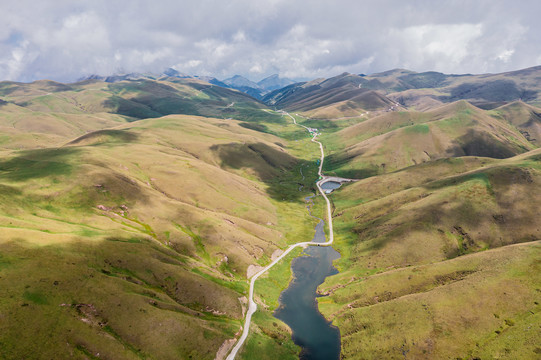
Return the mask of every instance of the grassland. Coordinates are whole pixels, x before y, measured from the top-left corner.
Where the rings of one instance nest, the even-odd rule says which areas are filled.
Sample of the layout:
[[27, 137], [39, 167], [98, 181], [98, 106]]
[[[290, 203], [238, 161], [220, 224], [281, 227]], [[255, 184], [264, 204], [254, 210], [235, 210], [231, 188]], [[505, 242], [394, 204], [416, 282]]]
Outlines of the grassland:
[[[49, 81], [38, 81], [27, 84], [7, 82], [0, 82], [0, 130], [8, 136], [0, 140], [0, 148], [13, 149], [30, 149], [42, 147], [63, 146], [65, 142], [94, 131], [111, 128], [125, 123], [147, 118], [156, 118], [175, 114], [196, 115], [224, 119], [231, 118], [251, 123], [284, 123], [281, 117], [262, 111], [266, 107], [256, 100], [240, 92], [214, 86], [198, 80], [167, 78], [161, 81], [144, 79], [112, 83], [90, 80], [72, 84], [61, 84]], [[235, 106], [228, 107], [233, 102]]]
[[537, 242], [485, 251], [427, 265], [413, 266], [353, 280], [345, 286], [332, 290], [330, 297], [319, 303], [323, 313], [332, 317], [341, 330], [342, 342], [342, 356], [349, 359], [412, 358], [418, 359], [451, 358], [457, 359], [490, 358], [534, 359], [539, 355], [539, 326], [540, 320], [539, 289], [540, 283], [538, 274], [541, 245]]
[[384, 111], [392, 107], [420, 111], [425, 111], [439, 107], [443, 104], [464, 100], [484, 109], [493, 109], [517, 101], [522, 101], [537, 107], [541, 105], [541, 91], [538, 80], [541, 72], [541, 65], [531, 68], [499, 74], [467, 75], [449, 75], [431, 71], [419, 73], [402, 69], [397, 69], [367, 76], [346, 73], [327, 79], [320, 79], [295, 84], [274, 91], [264, 96], [264, 101], [271, 106], [286, 109], [291, 112], [301, 112], [306, 116], [316, 119], [334, 119], [346, 117], [358, 117], [362, 114]]
[[[536, 107], [539, 91], [529, 76], [538, 73], [539, 67], [518, 72], [489, 76], [485, 79], [474, 76], [453, 77], [437, 73], [416, 73], [398, 70], [362, 78], [344, 75], [333, 79], [342, 90], [348, 87], [343, 77], [363, 88], [376, 90], [402, 105], [393, 111], [374, 111], [355, 114], [347, 99], [333, 99], [329, 104], [309, 104], [311, 97], [316, 98], [325, 80], [302, 85], [292, 103], [282, 102], [290, 110], [303, 105], [298, 122], [325, 130], [321, 138], [328, 156], [324, 168], [326, 174], [361, 179], [345, 186], [331, 196], [334, 208], [335, 248], [342, 254], [336, 265], [340, 273], [327, 279], [318, 291], [326, 296], [318, 298], [320, 309], [341, 331], [342, 359], [426, 359], [443, 358], [466, 359], [504, 358], [529, 359], [538, 357], [541, 351], [539, 275], [541, 224], [536, 216], [541, 185], [541, 170], [539, 145], [540, 109]], [[514, 90], [525, 88], [523, 95]], [[280, 101], [280, 93], [273, 97]]]
[[[248, 266], [268, 264], [274, 251], [310, 238], [314, 225], [303, 198], [314, 191], [318, 150], [305, 132], [259, 102], [243, 94], [192, 79], [165, 78], [160, 80], [142, 79], [111, 84], [93, 80], [72, 84], [39, 81], [29, 84], [0, 82], [0, 288], [6, 290], [0, 298], [0, 358], [27, 358], [126, 359], [214, 359], [219, 348], [238, 335], [243, 322]], [[361, 179], [333, 193], [335, 246], [342, 256], [336, 265], [341, 272], [321, 285], [320, 309], [341, 329], [343, 358], [535, 358], [541, 351], [539, 327], [539, 265], [541, 158], [539, 147], [539, 115], [530, 75], [538, 73], [536, 67], [529, 72], [501, 74], [485, 83], [479, 78], [394, 71], [369, 77], [344, 74], [335, 78], [294, 85], [271, 95], [275, 104], [298, 110], [297, 122], [321, 129], [326, 154], [325, 173]], [[262, 278], [255, 289], [260, 310], [255, 316], [241, 359], [294, 358], [299, 355], [285, 324], [272, 317], [279, 294], [291, 277], [288, 259]], [[522, 89], [523, 101], [513, 102], [514, 89]], [[467, 97], [487, 111], [459, 99]], [[322, 212], [317, 199], [314, 212]], [[507, 88], [510, 98], [501, 98]]]
[[[540, 199], [538, 195], [541, 184], [541, 158], [534, 142], [524, 137], [518, 127], [536, 114], [531, 108], [519, 104], [489, 112], [458, 103], [458, 111], [450, 117], [448, 105], [426, 112], [391, 113], [369, 119], [343, 130], [326, 135], [328, 149], [338, 155], [352, 157], [344, 162], [336, 161], [336, 157], [327, 164], [328, 171], [362, 178], [331, 195], [334, 206], [335, 246], [342, 256], [336, 265], [341, 272], [327, 280], [318, 290], [327, 296], [318, 299], [321, 311], [341, 329], [342, 357], [348, 359], [516, 358], [521, 359], [535, 358], [541, 350], [539, 324], [539, 291], [541, 280], [538, 274], [541, 224], [535, 215]], [[445, 143], [442, 133], [459, 140], [472, 127], [481, 126], [491, 133], [492, 140], [483, 145], [492, 152], [483, 156], [462, 156], [457, 152], [444, 151], [435, 157], [431, 143]], [[427, 159], [415, 160], [415, 155], [429, 148]], [[513, 149], [508, 156], [497, 156], [503, 147]], [[353, 157], [351, 153], [363, 143], [368, 144]], [[383, 161], [394, 164], [390, 167], [372, 166]], [[509, 114], [513, 110], [524, 114], [521, 119]]]
[[[8, 291], [0, 299], [0, 332], [0, 357], [8, 359], [32, 357], [36, 354], [48, 358], [100, 358], [213, 359], [224, 340], [233, 339], [242, 325], [243, 298], [247, 291], [246, 272], [249, 265], [269, 263], [272, 252], [304, 237], [314, 228], [302, 198], [311, 192], [317, 169], [308, 136], [272, 112], [262, 111], [264, 106], [243, 94], [198, 83], [144, 81], [112, 86], [97, 81], [61, 86], [54, 83], [3, 84], [2, 120], [12, 132], [5, 136], [0, 164], [0, 228], [0, 286]], [[271, 320], [270, 309], [255, 320], [259, 341], [276, 350], [286, 343], [292, 357], [297, 351], [284, 324]], [[172, 100], [157, 104], [155, 98], [183, 97], [196, 108], [187, 110]], [[193, 111], [208, 116], [162, 114]], [[139, 105], [152, 103], [154, 114]], [[120, 99], [118, 108], [109, 107], [111, 100]], [[235, 108], [226, 107], [235, 100]], [[130, 105], [128, 112], [120, 107]]]
[[541, 121], [541, 109], [525, 103], [521, 101], [517, 101], [512, 103], [504, 105], [489, 112], [490, 115], [509, 123], [517, 128], [526, 139], [537, 146], [541, 146], [541, 128], [539, 124]]
[[358, 117], [368, 111], [377, 111], [389, 108], [394, 104], [391, 100], [378, 92], [367, 89], [361, 88], [362, 78], [356, 75], [345, 73], [329, 79], [319, 79], [304, 83], [295, 84], [272, 92], [264, 97], [264, 101], [269, 105], [286, 109], [291, 112], [300, 112], [304, 115], [314, 119], [337, 119], [345, 117]]
[[[285, 88], [269, 95], [269, 99], [301, 114], [297, 120], [305, 125], [325, 129], [321, 138], [328, 156], [324, 166], [326, 174], [361, 179], [345, 186], [331, 196], [334, 207], [335, 248], [342, 254], [336, 265], [340, 273], [327, 279], [318, 291], [326, 296], [318, 298], [320, 309], [341, 331], [342, 358], [347, 359], [478, 359], [493, 358], [526, 359], [537, 358], [541, 352], [540, 311], [539, 243], [541, 226], [537, 216], [541, 175], [539, 140], [539, 87], [533, 80], [540, 67], [515, 72], [484, 76], [452, 76], [436, 73], [417, 73], [399, 70], [363, 77], [348, 74]], [[343, 94], [354, 87], [377, 91], [401, 105], [393, 109], [382, 108], [368, 112], [351, 98], [329, 96], [326, 102], [310, 102], [322, 93], [326, 81], [328, 94]]]
[[523, 135], [520, 130], [508, 122], [499, 120], [491, 116], [487, 112], [464, 101], [448, 104], [427, 112], [389, 112], [322, 137], [329, 153], [325, 168], [327, 172], [346, 177], [361, 178], [390, 172], [432, 160], [463, 156], [480, 156], [494, 158], [507, 158], [536, 148], [536, 146]]
[[362, 84], [364, 88], [382, 91], [390, 98], [409, 108], [414, 107], [423, 111], [440, 105], [444, 103], [453, 102], [459, 100], [465, 100], [484, 109], [492, 109], [514, 101], [521, 100], [536, 106], [540, 104], [540, 93], [538, 77], [541, 70], [540, 66], [498, 74], [490, 74], [474, 75], [470, 74], [460, 75], [449, 75], [431, 71], [422, 73], [418, 73], [402, 69], [397, 69], [364, 77]]
[[541, 225], [536, 216], [541, 175], [539, 149], [505, 160], [470, 157], [432, 161], [387, 174], [371, 177], [347, 186], [333, 195], [336, 247], [342, 256], [336, 265], [341, 273], [328, 279], [318, 290], [327, 297], [319, 298], [320, 310], [341, 329], [342, 355], [345, 359], [413, 358], [427, 359], [438, 358], [507, 358], [528, 359], [537, 357], [540, 347], [539, 266]]

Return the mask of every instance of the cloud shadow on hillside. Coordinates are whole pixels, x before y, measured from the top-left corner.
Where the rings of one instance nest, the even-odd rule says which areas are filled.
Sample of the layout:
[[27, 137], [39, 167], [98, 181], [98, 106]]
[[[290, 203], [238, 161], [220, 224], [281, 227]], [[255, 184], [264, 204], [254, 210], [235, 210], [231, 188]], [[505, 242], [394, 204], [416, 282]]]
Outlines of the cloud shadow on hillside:
[[358, 168], [342, 169], [346, 166], [353, 162], [356, 158], [360, 158], [364, 152], [363, 150], [357, 150], [356, 154], [351, 154], [346, 151], [336, 153], [326, 156], [324, 164], [324, 170], [329, 176], [331, 172], [342, 177], [356, 179], [362, 179], [371, 177], [380, 174], [380, 168], [374, 164], [367, 164], [363, 167], [359, 166]]
[[[453, 157], [468, 156], [478, 156], [499, 159], [505, 159], [516, 155], [520, 152], [515, 152], [508, 146], [504, 145], [501, 141], [486, 133], [480, 132], [470, 128], [466, 134], [454, 140], [453, 145], [448, 151], [449, 155]], [[525, 152], [528, 149], [524, 149]]]
[[93, 145], [109, 143], [126, 143], [135, 142], [139, 138], [138, 134], [124, 130], [106, 129], [92, 132], [79, 137], [72, 141], [67, 144], [72, 145], [86, 145], [91, 144]]
[[273, 199], [281, 201], [300, 201], [302, 196], [298, 189], [299, 185], [296, 172], [291, 171], [297, 166], [301, 160], [294, 157], [283, 151], [263, 143], [230, 143], [226, 144], [214, 145], [210, 149], [218, 155], [221, 161], [222, 168], [241, 169], [251, 169], [259, 179], [268, 185], [267, 192]]
[[0, 160], [0, 179], [19, 182], [37, 178], [42, 178], [51, 176], [68, 175], [73, 171], [73, 165], [69, 163], [71, 158], [81, 151], [75, 148], [58, 148], [56, 149], [39, 149], [20, 152], [17, 156], [4, 160]]

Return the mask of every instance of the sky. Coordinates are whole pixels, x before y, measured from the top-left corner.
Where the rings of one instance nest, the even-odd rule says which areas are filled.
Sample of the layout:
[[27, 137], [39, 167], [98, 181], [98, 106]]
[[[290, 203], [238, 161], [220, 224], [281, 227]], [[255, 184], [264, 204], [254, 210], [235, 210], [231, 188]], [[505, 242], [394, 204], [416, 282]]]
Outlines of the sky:
[[108, 75], [117, 73], [142, 72], [160, 73], [169, 67], [190, 75], [214, 76], [221, 79], [240, 74], [256, 81], [275, 73], [294, 79], [304, 79], [333, 76], [345, 72], [369, 74], [396, 68], [403, 68], [416, 71], [438, 71], [446, 73], [494, 73], [541, 65], [541, 0], [376, 0], [146, 0], [1, 0], [0, 49], [0, 79], [26, 82], [42, 79], [70, 82], [91, 74]]

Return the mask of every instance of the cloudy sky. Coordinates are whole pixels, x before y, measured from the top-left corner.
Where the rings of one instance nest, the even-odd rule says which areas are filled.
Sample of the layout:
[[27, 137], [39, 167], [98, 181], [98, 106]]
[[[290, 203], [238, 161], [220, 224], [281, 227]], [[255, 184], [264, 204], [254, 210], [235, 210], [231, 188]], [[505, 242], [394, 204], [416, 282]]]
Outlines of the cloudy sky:
[[394, 68], [405, 68], [417, 71], [434, 70], [449, 73], [480, 73], [513, 70], [541, 64], [541, 1], [537, 0], [421, 0], [415, 1], [391, 0], [151, 0], [1, 0], [0, 49], [0, 80], [30, 81], [44, 78], [67, 82], [92, 74], [107, 75], [122, 72], [160, 72], [170, 66], [184, 73], [215, 76], [222, 79], [238, 73], [256, 81], [275, 72], [293, 78], [311, 78], [336, 75], [344, 71], [369, 74]]

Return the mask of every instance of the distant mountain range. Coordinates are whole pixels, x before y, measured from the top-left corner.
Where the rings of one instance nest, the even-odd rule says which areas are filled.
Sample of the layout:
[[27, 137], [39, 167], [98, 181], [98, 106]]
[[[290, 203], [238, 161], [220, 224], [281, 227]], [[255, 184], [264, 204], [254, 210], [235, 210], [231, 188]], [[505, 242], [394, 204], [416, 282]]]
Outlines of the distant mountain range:
[[402, 69], [396, 69], [368, 76], [346, 73], [330, 78], [297, 83], [272, 91], [264, 96], [263, 101], [268, 105], [293, 111], [304, 111], [314, 118], [332, 119], [347, 116], [353, 116], [384, 107], [387, 103], [423, 111], [448, 103], [460, 100], [465, 100], [478, 107], [485, 109], [492, 109], [510, 102], [519, 100], [539, 106], [541, 102], [541, 85], [538, 80], [541, 76], [541, 66], [526, 69], [498, 74], [464, 75], [449, 75], [437, 72], [427, 72], [419, 73]]
[[258, 99], [262, 99], [264, 95], [274, 90], [276, 90], [295, 83], [293, 80], [285, 78], [280, 78], [278, 74], [274, 74], [262, 80], [257, 83], [253, 82], [246, 78], [240, 75], [236, 75], [223, 81], [226, 84], [230, 87], [244, 92]]
[[92, 75], [81, 78], [79, 81], [88, 80], [98, 80], [112, 83], [127, 80], [137, 80], [142, 79], [159, 80], [163, 80], [168, 77], [179, 78], [190, 78], [202, 80], [214, 85], [238, 90], [247, 94], [259, 100], [265, 95], [272, 91], [276, 90], [295, 83], [292, 79], [282, 78], [277, 74], [272, 75], [256, 83], [240, 75], [236, 75], [222, 81], [214, 77], [208, 76], [192, 76], [178, 71], [172, 68], [168, 68], [162, 74], [142, 73], [135, 73], [117, 74], [108, 76]]

